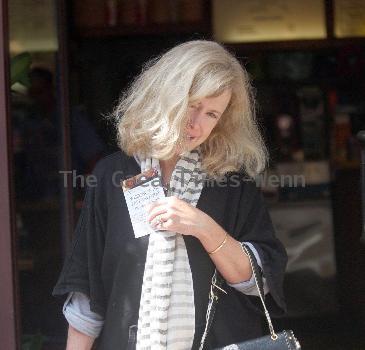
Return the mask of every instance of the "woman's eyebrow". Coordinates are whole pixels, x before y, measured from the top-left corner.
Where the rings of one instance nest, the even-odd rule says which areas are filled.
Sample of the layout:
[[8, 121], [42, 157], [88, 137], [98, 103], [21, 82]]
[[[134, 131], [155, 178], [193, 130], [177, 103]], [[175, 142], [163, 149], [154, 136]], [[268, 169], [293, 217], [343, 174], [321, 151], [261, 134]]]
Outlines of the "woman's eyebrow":
[[207, 112], [214, 112], [218, 114], [222, 114], [223, 113], [216, 110], [210, 110]]

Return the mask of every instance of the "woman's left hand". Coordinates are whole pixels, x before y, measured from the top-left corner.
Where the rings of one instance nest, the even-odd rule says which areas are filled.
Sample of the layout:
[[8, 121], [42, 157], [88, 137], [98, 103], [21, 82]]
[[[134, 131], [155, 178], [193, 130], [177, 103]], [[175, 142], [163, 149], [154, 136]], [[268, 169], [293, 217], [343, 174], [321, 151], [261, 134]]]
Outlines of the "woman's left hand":
[[[176, 197], [172, 196], [155, 202], [147, 207], [148, 215], [148, 220], [154, 228], [160, 231], [168, 231], [177, 232], [184, 235], [191, 235], [195, 237], [200, 241], [207, 252], [214, 251], [225, 239], [224, 249], [221, 249], [219, 254], [212, 255], [211, 257], [214, 263], [226, 280], [231, 283], [236, 283], [250, 279], [252, 273], [248, 259], [242, 252], [241, 245], [235, 239], [228, 235], [226, 231], [207, 214], [195, 207]], [[158, 225], [159, 221], [163, 224]]]
[[148, 215], [148, 221], [152, 227], [158, 230], [170, 231], [177, 232], [184, 235], [189, 235], [196, 236], [203, 230], [209, 230], [209, 227], [215, 223], [213, 219], [202, 211], [197, 208], [174, 196], [172, 196], [155, 202], [147, 207]]

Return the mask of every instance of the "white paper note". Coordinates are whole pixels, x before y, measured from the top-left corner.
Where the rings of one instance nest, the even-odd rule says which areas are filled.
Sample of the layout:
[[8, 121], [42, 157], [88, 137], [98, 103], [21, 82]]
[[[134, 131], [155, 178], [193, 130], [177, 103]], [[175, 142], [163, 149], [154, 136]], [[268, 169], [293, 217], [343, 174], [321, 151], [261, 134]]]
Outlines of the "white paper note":
[[147, 213], [146, 206], [160, 199], [166, 198], [162, 187], [160, 183], [155, 178], [150, 181], [144, 183], [136, 187], [124, 191], [124, 194], [132, 224], [134, 232], [136, 238], [151, 234], [151, 233], [155, 232], [153, 228], [150, 225], [147, 220]]

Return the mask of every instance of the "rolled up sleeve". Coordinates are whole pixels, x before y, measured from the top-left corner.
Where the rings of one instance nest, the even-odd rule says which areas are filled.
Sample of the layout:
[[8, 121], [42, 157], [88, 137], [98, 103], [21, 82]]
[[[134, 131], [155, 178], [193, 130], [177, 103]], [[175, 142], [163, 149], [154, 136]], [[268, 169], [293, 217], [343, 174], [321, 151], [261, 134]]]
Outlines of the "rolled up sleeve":
[[[246, 281], [244, 281], [237, 283], [232, 284], [227, 282], [227, 284], [242, 293], [248, 295], [259, 296], [258, 292], [253, 274], [252, 274], [250, 279]], [[244, 242], [242, 243], [246, 245], [251, 249], [260, 268], [262, 271], [262, 263], [258, 252], [252, 243], [248, 242]], [[266, 295], [269, 291], [269, 289], [266, 282], [265, 276], [262, 276], [264, 293]]]
[[80, 332], [89, 336], [93, 338], [97, 338], [101, 331], [104, 323], [104, 319], [98, 314], [90, 310], [90, 302], [89, 298], [85, 294], [77, 292], [70, 292], [63, 306], [63, 313], [66, 319], [71, 326]]

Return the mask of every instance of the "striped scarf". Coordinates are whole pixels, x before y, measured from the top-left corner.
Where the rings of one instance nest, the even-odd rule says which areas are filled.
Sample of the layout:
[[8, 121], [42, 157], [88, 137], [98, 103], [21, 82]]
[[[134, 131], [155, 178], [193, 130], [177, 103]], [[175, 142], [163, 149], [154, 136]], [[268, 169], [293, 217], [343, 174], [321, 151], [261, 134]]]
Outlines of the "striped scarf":
[[[195, 314], [193, 280], [184, 239], [180, 233], [165, 231], [158, 231], [150, 235], [145, 266], [139, 312], [137, 340], [137, 350], [191, 350], [195, 331]], [[192, 150], [180, 158], [171, 176], [169, 194], [177, 197], [196, 207], [203, 185], [203, 174], [201, 170], [201, 163], [199, 150]], [[160, 172], [158, 160], [154, 159], [146, 159], [141, 161], [141, 172], [155, 165]]]

